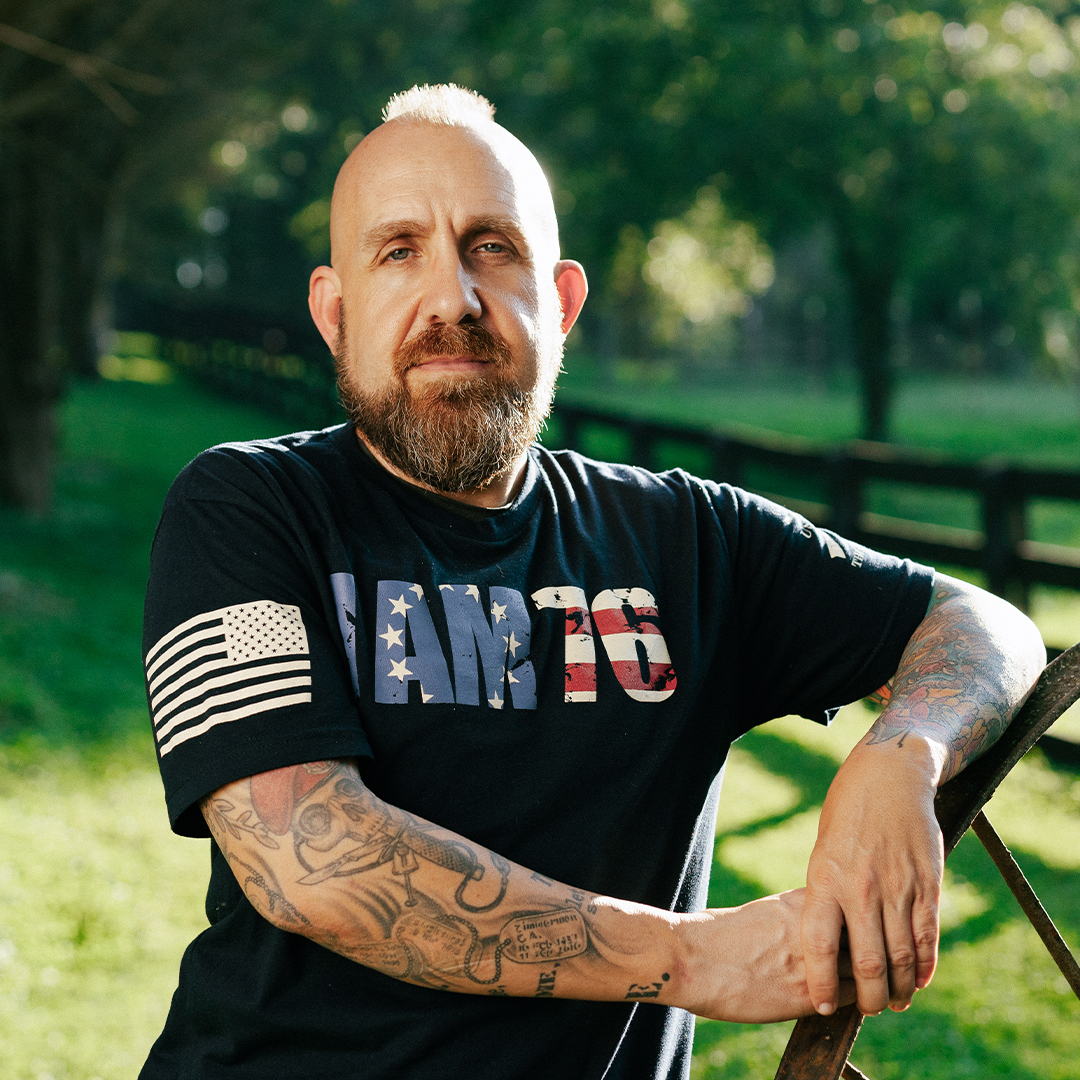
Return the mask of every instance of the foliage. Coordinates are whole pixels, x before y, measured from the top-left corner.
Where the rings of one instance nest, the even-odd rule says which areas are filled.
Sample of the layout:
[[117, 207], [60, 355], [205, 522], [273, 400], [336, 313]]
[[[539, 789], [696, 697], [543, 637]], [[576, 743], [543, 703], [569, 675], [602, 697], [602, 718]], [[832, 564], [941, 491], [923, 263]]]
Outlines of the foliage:
[[[600, 357], [649, 356], [658, 347], [707, 349], [687, 312], [730, 308], [734, 295], [719, 235], [755, 235], [779, 253], [816, 235], [844, 270], [847, 300], [809, 296], [792, 309], [806, 324], [787, 347], [813, 349], [832, 307], [850, 309], [863, 404], [863, 434], [886, 435], [892, 396], [891, 358], [898, 350], [935, 359], [954, 351], [967, 366], [1006, 367], [1028, 353], [1069, 372], [1077, 366], [1080, 244], [1078, 45], [1080, 14], [1064, 0], [1004, 4], [999, 0], [760, 0], [703, 4], [680, 0], [543, 0], [525, 7], [510, 0], [317, 0], [239, 0], [226, 6], [201, 0], [0, 0], [0, 186], [7, 215], [0, 251], [0, 401], [0, 496], [23, 505], [46, 505], [52, 407], [70, 370], [90, 371], [108, 311], [93, 299], [117, 278], [183, 306], [221, 304], [303, 316], [307, 273], [326, 253], [328, 198], [336, 171], [392, 93], [413, 83], [457, 80], [494, 100], [501, 121], [534, 148], [551, 176], [567, 252], [584, 261], [595, 286], [579, 333]], [[671, 247], [675, 230], [702, 242], [676, 299], [653, 244]], [[719, 234], [697, 236], [705, 211], [727, 223]]]

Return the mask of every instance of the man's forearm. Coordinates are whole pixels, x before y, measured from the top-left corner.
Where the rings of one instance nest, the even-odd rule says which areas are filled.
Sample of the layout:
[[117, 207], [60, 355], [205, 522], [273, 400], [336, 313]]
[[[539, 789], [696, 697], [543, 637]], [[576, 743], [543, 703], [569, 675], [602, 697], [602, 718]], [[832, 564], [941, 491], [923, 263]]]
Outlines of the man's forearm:
[[[657, 924], [637, 940], [618, 934], [621, 912], [607, 900], [554, 882], [380, 800], [362, 784], [353, 765], [337, 762], [283, 769], [229, 786], [206, 801], [203, 811], [217, 841], [253, 904], [269, 920], [385, 974], [420, 985], [471, 993], [552, 996], [586, 968], [589, 985], [606, 999], [665, 996], [674, 959], [672, 950], [653, 943], [664, 938], [662, 913], [642, 908], [637, 918]], [[289, 822], [274, 822], [275, 812], [292, 792], [308, 784], [311, 768], [327, 770], [296, 804]]]
[[352, 762], [324, 762], [285, 768], [228, 785], [203, 801], [202, 813], [251, 904], [269, 921], [385, 974], [420, 986], [474, 994], [575, 998], [677, 1005], [714, 1018], [766, 1022], [811, 1012], [799, 947], [802, 890], [731, 909], [684, 915], [577, 890], [521, 867], [459, 836], [383, 802], [364, 786]]
[[1027, 695], [1045, 662], [1045, 651], [1038, 633], [1031, 621], [1003, 600], [939, 574], [928, 613], [906, 648], [895, 676], [888, 685], [886, 707], [864, 740], [866, 746], [894, 742], [901, 746], [911, 734], [926, 739], [936, 748], [940, 767], [938, 784], [946, 782], [998, 740]]

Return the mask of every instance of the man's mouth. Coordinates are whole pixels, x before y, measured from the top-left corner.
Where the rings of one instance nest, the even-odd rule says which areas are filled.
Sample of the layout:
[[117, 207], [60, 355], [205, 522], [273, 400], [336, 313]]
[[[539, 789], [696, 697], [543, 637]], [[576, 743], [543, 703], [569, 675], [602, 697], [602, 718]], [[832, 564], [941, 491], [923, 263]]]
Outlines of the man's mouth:
[[470, 354], [461, 354], [452, 356], [439, 355], [427, 357], [412, 365], [410, 370], [423, 369], [427, 374], [454, 373], [469, 374], [480, 370], [488, 366], [489, 362]]

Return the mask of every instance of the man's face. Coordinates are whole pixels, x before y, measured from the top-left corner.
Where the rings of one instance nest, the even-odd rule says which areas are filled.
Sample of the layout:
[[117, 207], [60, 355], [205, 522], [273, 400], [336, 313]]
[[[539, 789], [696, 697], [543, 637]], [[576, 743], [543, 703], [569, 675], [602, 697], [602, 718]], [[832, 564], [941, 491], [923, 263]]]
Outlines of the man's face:
[[519, 156], [513, 141], [490, 140], [469, 129], [396, 121], [374, 131], [343, 173], [334, 197], [333, 260], [340, 282], [341, 297], [336, 354], [343, 402], [365, 437], [395, 467], [439, 491], [475, 491], [509, 469], [536, 435], [549, 408], [562, 351], [561, 311], [553, 274], [557, 252], [549, 197], [538, 169]]

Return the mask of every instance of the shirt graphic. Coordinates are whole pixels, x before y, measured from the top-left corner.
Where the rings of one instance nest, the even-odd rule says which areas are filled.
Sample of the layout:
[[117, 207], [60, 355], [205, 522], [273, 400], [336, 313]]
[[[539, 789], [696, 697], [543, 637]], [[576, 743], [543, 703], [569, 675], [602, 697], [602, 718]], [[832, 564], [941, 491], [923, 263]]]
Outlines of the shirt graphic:
[[215, 726], [271, 710], [311, 701], [310, 661], [307, 634], [298, 608], [264, 600], [210, 611], [185, 621], [161, 638], [148, 652], [145, 662], [152, 717], [160, 756]]

